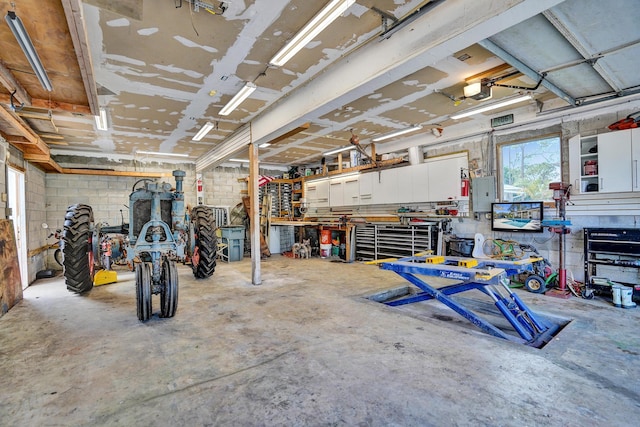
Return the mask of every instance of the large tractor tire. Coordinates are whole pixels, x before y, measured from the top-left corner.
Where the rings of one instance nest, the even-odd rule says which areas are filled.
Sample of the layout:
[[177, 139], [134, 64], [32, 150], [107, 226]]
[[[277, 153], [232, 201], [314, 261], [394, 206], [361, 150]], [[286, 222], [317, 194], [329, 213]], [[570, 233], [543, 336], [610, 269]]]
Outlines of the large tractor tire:
[[215, 233], [216, 227], [213, 211], [211, 208], [203, 206], [197, 206], [192, 209], [191, 213], [193, 232], [195, 238], [192, 259], [192, 265], [193, 273], [196, 278], [208, 278], [214, 273], [216, 265], [217, 249], [217, 237]]
[[62, 236], [63, 244], [64, 274], [66, 281], [66, 285], [69, 290], [78, 293], [84, 293], [90, 291], [93, 286], [93, 280], [95, 272], [94, 265], [93, 240], [93, 214], [92, 209], [89, 205], [81, 204], [77, 204], [69, 207], [65, 216], [64, 228]]

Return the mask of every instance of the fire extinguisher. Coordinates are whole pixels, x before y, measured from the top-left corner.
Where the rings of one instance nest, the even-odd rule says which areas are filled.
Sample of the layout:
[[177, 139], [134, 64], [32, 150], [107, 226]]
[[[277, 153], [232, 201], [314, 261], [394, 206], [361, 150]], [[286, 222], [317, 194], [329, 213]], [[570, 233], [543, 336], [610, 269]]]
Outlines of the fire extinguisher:
[[464, 197], [468, 197], [469, 195], [469, 191], [470, 183], [463, 169], [461, 169], [461, 196]]
[[197, 182], [197, 192], [202, 192], [203, 190], [203, 181], [201, 177], [198, 177]]

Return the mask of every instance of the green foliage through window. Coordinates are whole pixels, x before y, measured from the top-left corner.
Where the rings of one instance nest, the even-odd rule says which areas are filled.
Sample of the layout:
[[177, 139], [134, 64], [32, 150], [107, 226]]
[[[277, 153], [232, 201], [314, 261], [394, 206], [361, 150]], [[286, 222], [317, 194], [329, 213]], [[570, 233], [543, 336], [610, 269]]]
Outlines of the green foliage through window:
[[561, 181], [560, 137], [549, 138], [518, 143], [501, 145], [500, 149], [502, 169], [502, 199], [506, 201], [537, 200], [552, 200], [553, 191], [549, 189], [549, 183]]

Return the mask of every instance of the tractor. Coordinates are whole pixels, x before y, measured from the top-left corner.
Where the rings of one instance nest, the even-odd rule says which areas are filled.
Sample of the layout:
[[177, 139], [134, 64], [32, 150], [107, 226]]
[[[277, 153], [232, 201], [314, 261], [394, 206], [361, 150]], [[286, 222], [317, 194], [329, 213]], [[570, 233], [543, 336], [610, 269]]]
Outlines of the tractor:
[[109, 268], [110, 259], [125, 259], [130, 268], [135, 271], [137, 314], [139, 321], [148, 321], [152, 313], [152, 294], [160, 294], [160, 317], [169, 318], [175, 315], [178, 299], [178, 275], [176, 262], [191, 263], [194, 276], [201, 279], [210, 277], [214, 272], [216, 264], [217, 248], [216, 226], [212, 209], [201, 205], [193, 208], [189, 217], [185, 209], [183, 187], [185, 171], [175, 170], [173, 174], [175, 181], [175, 190], [167, 183], [145, 178], [134, 183], [129, 199], [129, 223], [113, 226], [99, 223], [95, 224], [91, 206], [82, 203], [69, 206], [65, 218], [61, 244], [63, 253], [64, 274], [67, 288], [71, 291], [82, 294], [92, 290], [96, 271]]

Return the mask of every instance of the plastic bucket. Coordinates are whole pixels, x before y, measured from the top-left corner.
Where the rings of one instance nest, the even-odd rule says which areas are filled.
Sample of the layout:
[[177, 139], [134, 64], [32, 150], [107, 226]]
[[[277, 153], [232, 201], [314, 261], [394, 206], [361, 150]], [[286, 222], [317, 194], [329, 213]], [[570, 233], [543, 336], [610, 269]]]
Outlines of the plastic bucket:
[[331, 245], [331, 241], [332, 235], [331, 230], [322, 230], [321, 233], [321, 237], [320, 244], [323, 245]]
[[330, 256], [331, 254], [331, 250], [332, 246], [330, 242], [329, 244], [320, 244], [320, 254], [321, 258], [326, 258]]

